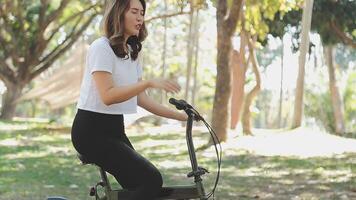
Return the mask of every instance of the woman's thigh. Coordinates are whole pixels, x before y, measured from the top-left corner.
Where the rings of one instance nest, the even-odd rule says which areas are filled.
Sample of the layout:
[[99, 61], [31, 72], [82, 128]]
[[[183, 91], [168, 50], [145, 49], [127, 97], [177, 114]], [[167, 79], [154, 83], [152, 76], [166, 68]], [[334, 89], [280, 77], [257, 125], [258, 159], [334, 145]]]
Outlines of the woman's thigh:
[[128, 139], [123, 141], [122, 140], [108, 141], [104, 145], [100, 145], [101, 147], [95, 160], [95, 163], [114, 176], [123, 188], [129, 189], [133, 189], [144, 184], [157, 182], [162, 181], [156, 179], [162, 179], [161, 175], [158, 169], [149, 161], [133, 149], [131, 144]]

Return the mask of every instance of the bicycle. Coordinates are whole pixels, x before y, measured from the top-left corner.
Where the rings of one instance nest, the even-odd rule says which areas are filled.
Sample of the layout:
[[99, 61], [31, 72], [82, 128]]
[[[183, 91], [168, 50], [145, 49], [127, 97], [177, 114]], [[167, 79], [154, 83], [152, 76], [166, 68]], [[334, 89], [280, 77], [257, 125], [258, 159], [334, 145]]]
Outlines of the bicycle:
[[[171, 97], [168, 101], [172, 104], [179, 110], [183, 110], [187, 113], [188, 117], [186, 129], [186, 138], [188, 150], [189, 155], [191, 163], [192, 171], [187, 174], [188, 178], [194, 177], [194, 184], [192, 185], [163, 187], [161, 191], [157, 200], [171, 199], [180, 200], [191, 199], [195, 199], [206, 200], [213, 196], [214, 199], [214, 194], [219, 180], [221, 161], [222, 149], [219, 141], [215, 133], [210, 126], [198, 112], [190, 105], [186, 101], [182, 100], [177, 100]], [[210, 193], [206, 194], [201, 176], [209, 172], [208, 170], [202, 167], [199, 167], [196, 156], [192, 137], [192, 133], [193, 121], [202, 121], [206, 125], [213, 140], [216, 153], [217, 157], [217, 166], [218, 168], [214, 186]], [[100, 172], [101, 181], [94, 186], [90, 190], [89, 196], [95, 196], [95, 200], [122, 200], [127, 199], [130, 195], [130, 191], [125, 189], [114, 190], [112, 189], [106, 173], [101, 167], [97, 166]], [[78, 155], [78, 157], [81, 161], [83, 165], [89, 164], [93, 164], [84, 157], [82, 155]], [[100, 196], [98, 193], [98, 188], [99, 186], [104, 188], [104, 196]], [[67, 200], [61, 197], [53, 197], [46, 200]], [[218, 143], [220, 148], [220, 154], [217, 148]]]

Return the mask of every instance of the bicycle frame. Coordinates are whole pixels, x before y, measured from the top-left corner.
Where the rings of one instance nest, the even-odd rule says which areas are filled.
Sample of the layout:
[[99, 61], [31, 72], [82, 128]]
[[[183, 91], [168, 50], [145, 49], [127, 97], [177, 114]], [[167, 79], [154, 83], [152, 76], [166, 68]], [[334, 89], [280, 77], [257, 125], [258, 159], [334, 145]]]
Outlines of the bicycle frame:
[[[192, 172], [188, 173], [187, 177], [194, 177], [195, 185], [177, 186], [163, 187], [159, 196], [157, 200], [172, 199], [181, 199], [179, 200], [188, 199], [196, 199], [205, 200], [207, 199], [202, 180], [201, 176], [205, 174], [207, 170], [203, 168], [198, 166], [198, 163], [196, 157], [194, 145], [192, 137], [192, 132], [193, 122], [195, 118], [195, 113], [192, 111], [187, 111], [188, 117], [186, 129], [186, 138], [189, 156], [191, 162]], [[98, 167], [100, 172], [101, 178], [102, 179], [95, 187], [91, 188], [90, 196], [95, 196], [97, 200], [122, 200], [127, 199], [130, 195], [130, 191], [124, 189], [116, 190], [112, 190], [111, 186], [106, 173], [102, 168]], [[97, 186], [103, 187], [104, 189], [105, 196], [101, 197], [97, 194]], [[92, 164], [90, 163], [86, 163], [83, 158], [80, 158], [84, 164]]]

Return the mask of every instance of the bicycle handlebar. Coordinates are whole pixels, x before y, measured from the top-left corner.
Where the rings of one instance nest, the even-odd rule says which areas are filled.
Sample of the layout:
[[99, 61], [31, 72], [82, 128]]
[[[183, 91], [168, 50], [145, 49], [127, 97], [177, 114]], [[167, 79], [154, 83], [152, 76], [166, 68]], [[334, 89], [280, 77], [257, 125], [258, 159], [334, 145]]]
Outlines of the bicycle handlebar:
[[178, 110], [185, 110], [193, 107], [190, 105], [185, 101], [181, 99], [182, 100], [173, 99], [175, 98], [170, 98], [169, 100], [169, 104], [170, 102], [173, 106], [174, 104]]
[[195, 121], [198, 121], [203, 120], [202, 116], [189, 104], [184, 100], [180, 99], [181, 100], [178, 100], [174, 98], [170, 98], [168, 102], [175, 106], [178, 110], [184, 110], [187, 114], [188, 116], [192, 116]]
[[[220, 142], [215, 132], [211, 127], [199, 113], [197, 110], [196, 110], [189, 104], [184, 100], [178, 100], [170, 97], [169, 102], [170, 103], [175, 106], [178, 110], [184, 110], [188, 115], [190, 119], [188, 119], [188, 126], [190, 125], [190, 129], [191, 131], [192, 121], [189, 121], [193, 119], [197, 121], [203, 121], [203, 122], [208, 129], [211, 136], [212, 140], [213, 141], [217, 157], [217, 165], [218, 171], [217, 169], [217, 174], [214, 186], [211, 192], [206, 196], [208, 200], [212, 195], [213, 199], [214, 199], [215, 190], [217, 186], [219, 180], [221, 163], [222, 152], [222, 148], [221, 147]], [[220, 151], [218, 150], [217, 145], [219, 145], [220, 149]], [[187, 126], [187, 129], [188, 131], [188, 127]]]

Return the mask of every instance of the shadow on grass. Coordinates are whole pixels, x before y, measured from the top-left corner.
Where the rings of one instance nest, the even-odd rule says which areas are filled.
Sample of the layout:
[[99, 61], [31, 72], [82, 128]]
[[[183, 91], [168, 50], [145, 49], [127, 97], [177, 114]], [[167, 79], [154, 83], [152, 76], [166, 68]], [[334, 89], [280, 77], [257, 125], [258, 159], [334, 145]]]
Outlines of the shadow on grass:
[[[296, 157], [262, 156], [236, 150], [233, 154], [223, 156], [220, 181], [216, 194], [216, 199], [220, 200], [249, 199], [291, 199], [295, 198], [304, 199], [356, 199], [356, 154], [344, 154], [331, 157], [321, 157], [302, 159]], [[26, 130], [4, 131], [0, 132], [0, 200], [25, 199], [45, 199], [48, 195], [53, 196], [60, 195], [72, 200], [78, 200], [89, 199], [88, 188], [99, 181], [99, 173], [96, 167], [91, 165], [82, 166], [77, 158], [69, 137], [69, 131], [51, 131], [34, 126]], [[193, 180], [185, 176], [191, 169], [185, 141], [185, 136], [183, 132], [172, 132], [168, 133], [163, 130], [161, 134], [147, 135], [132, 135], [128, 132], [129, 137], [136, 149], [146, 157], [160, 169], [164, 180], [164, 185], [179, 185], [192, 184]], [[216, 173], [216, 160], [213, 148], [208, 148], [197, 152], [200, 166], [208, 169], [210, 173], [202, 177], [208, 193], [214, 184]], [[194, 133], [194, 140], [198, 146], [207, 142], [208, 135], [201, 133]], [[114, 188], [121, 187], [109, 176]]]

